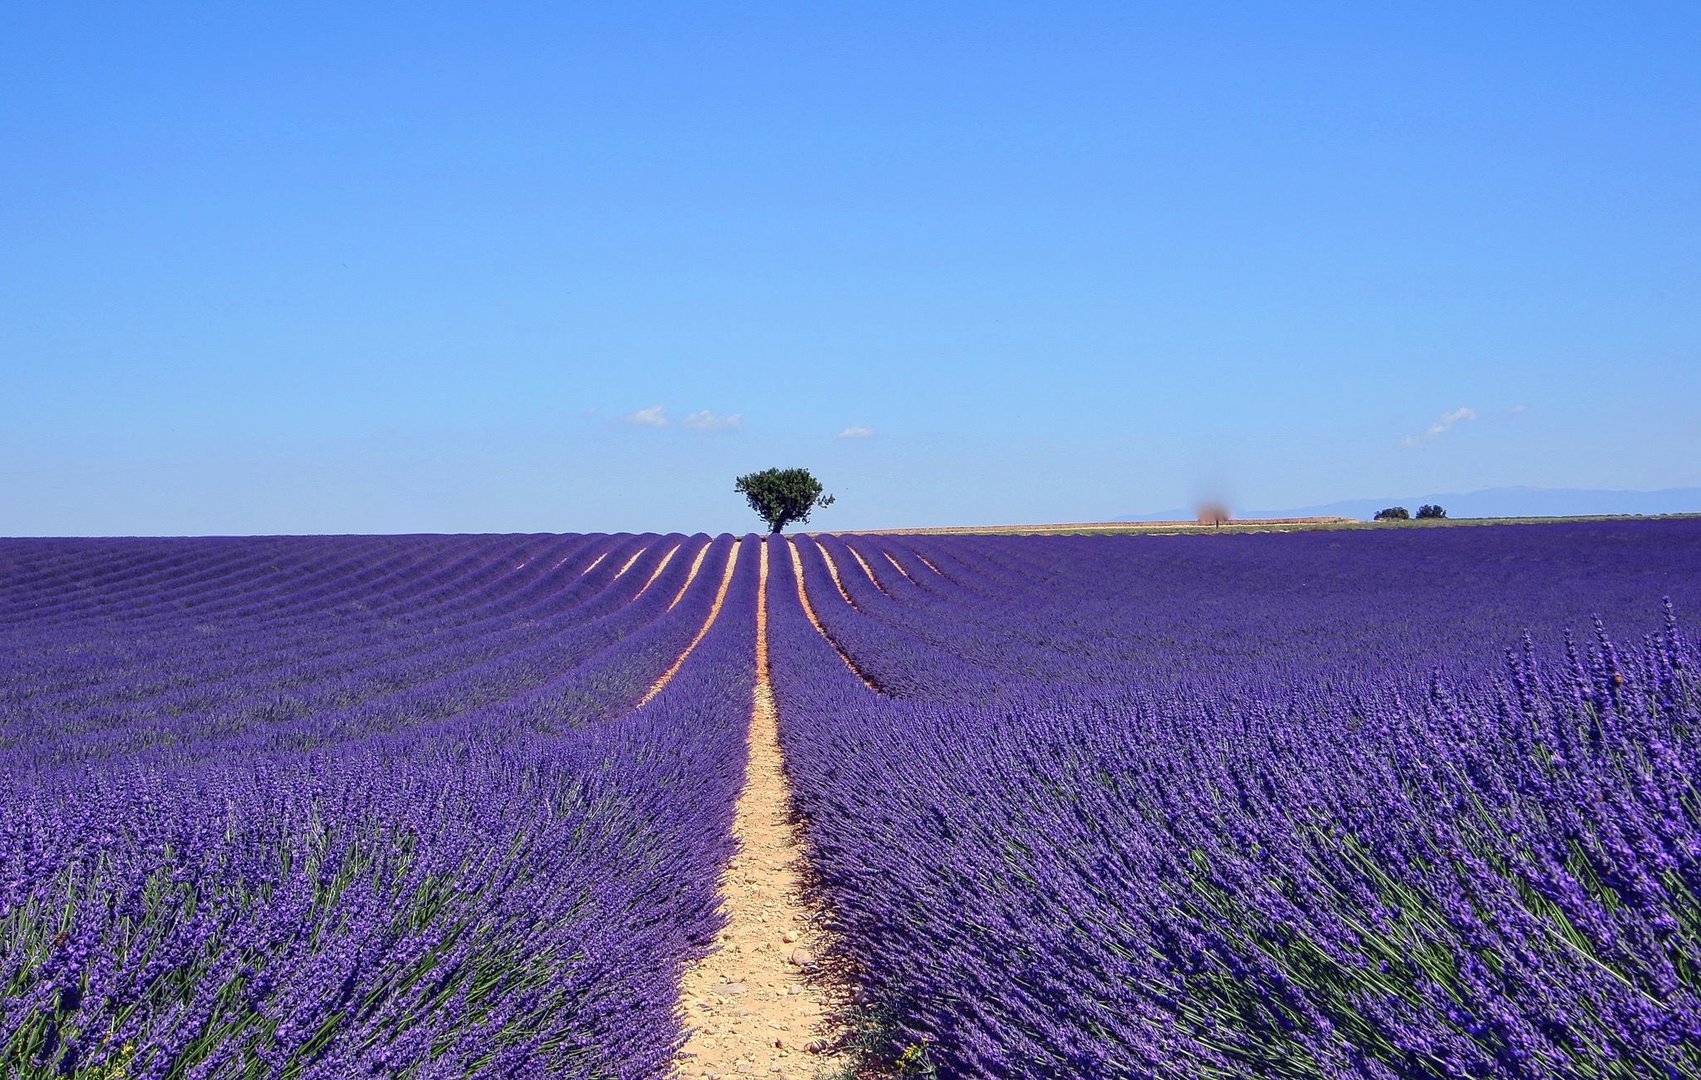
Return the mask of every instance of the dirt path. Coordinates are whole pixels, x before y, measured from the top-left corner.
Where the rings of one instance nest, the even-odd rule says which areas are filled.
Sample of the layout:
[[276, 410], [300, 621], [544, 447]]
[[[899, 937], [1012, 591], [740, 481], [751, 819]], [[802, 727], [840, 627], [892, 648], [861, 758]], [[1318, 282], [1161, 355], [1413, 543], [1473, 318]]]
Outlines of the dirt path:
[[647, 546], [639, 549], [634, 555], [633, 554], [614, 576], [616, 580], [623, 576], [638, 560], [648, 550]]
[[664, 555], [643, 586], [633, 598], [634, 601], [643, 596], [665, 569], [682, 545], [676, 545]]
[[[588, 566], [581, 572], [581, 576], [587, 575], [599, 565], [606, 558], [609, 553], [606, 551], [600, 555]], [[563, 562], [567, 561], [564, 558]], [[558, 562], [557, 566], [561, 565]]]
[[881, 552], [887, 560], [900, 574], [913, 583], [917, 583], [915, 578], [896, 560], [894, 556], [887, 552]]
[[[636, 705], [640, 708], [658, 695], [678, 672], [690, 654], [706, 636], [721, 611], [731, 582], [739, 551], [736, 543], [730, 551], [726, 567], [715, 598], [708, 614], [694, 637], [672, 664], [650, 687]], [[701, 552], [697, 561], [699, 566], [702, 558]], [[695, 576], [696, 566], [694, 566], [691, 577]], [[674, 603], [679, 602], [676, 596]]]
[[682, 599], [697, 575], [709, 550], [713, 543], [712, 539], [698, 550], [686, 579], [670, 603], [667, 610], [671, 611]]
[[889, 594], [884, 586], [879, 580], [868, 561], [855, 549], [846, 544], [846, 548], [862, 569], [869, 580], [880, 592]]
[[804, 570], [801, 557], [794, 543], [788, 540], [787, 545], [790, 555], [797, 587], [798, 600], [808, 620], [825, 641], [831, 646], [845, 665], [871, 690], [877, 690], [874, 684], [852, 660], [848, 654], [828, 632], [822, 623], [808, 596], [804, 584]]
[[835, 1038], [827, 1022], [834, 1006], [848, 999], [847, 991], [824, 991], [813, 969], [821, 946], [812, 915], [801, 900], [800, 851], [777, 734], [777, 719], [768, 663], [767, 614], [768, 543], [761, 547], [757, 617], [756, 672], [745, 783], [737, 803], [734, 826], [738, 847], [721, 882], [721, 904], [730, 921], [719, 937], [717, 949], [685, 974], [680, 998], [690, 1032], [677, 1066], [681, 1077], [776, 1076], [804, 1080], [829, 1073], [845, 1061], [830, 1049]]
[[844, 601], [854, 609], [861, 610], [844, 586], [837, 566], [832, 557], [817, 540], [816, 546], [826, 565], [830, 577]]

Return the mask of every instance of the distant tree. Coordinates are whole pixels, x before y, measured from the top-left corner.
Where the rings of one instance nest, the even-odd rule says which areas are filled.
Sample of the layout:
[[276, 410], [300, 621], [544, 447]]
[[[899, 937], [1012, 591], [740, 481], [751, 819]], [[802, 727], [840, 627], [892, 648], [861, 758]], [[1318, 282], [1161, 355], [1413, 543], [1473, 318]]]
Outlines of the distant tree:
[[1416, 518], [1421, 520], [1428, 519], [1443, 519], [1447, 516], [1444, 508], [1437, 504], [1423, 504], [1417, 512]]
[[831, 506], [835, 497], [824, 493], [823, 485], [804, 468], [780, 469], [774, 468], [737, 477], [734, 489], [745, 496], [749, 505], [768, 525], [772, 534], [779, 534], [788, 523], [807, 523], [813, 508]]
[[1408, 520], [1411, 516], [1408, 510], [1402, 506], [1396, 506], [1379, 510], [1374, 515], [1373, 520], [1377, 521], [1390, 520]]
[[1230, 510], [1225, 504], [1207, 500], [1196, 508], [1196, 519], [1199, 524], [1212, 526], [1218, 529], [1224, 523], [1230, 521]]

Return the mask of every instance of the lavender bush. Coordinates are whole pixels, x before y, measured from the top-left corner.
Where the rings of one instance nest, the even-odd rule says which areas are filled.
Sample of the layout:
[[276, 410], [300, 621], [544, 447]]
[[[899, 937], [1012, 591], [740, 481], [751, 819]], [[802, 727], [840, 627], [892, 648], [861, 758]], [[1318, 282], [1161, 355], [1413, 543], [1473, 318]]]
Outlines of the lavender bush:
[[742, 559], [723, 614], [667, 690], [639, 710], [632, 706], [702, 625], [734, 541], [715, 540], [700, 575], [670, 611], [705, 537], [458, 537], [0, 542], [0, 1074], [109, 1077], [286, 1076], [661, 1075], [683, 1036], [674, 1010], [679, 972], [716, 933], [715, 876], [727, 856], [753, 673], [755, 558]]
[[[1694, 778], [1701, 749], [1701, 656], [1661, 597], [1690, 612], [1701, 599], [1701, 528], [1690, 522], [1234, 537], [825, 539], [854, 607], [838, 595], [811, 540], [799, 541], [811, 599], [827, 632], [879, 689], [870, 692], [794, 606], [775, 606], [773, 664], [785, 748], [817, 871], [895, 1058], [952, 1076], [1625, 1077], [1701, 1076], [1701, 800]], [[776, 597], [796, 594], [788, 558], [770, 582]], [[877, 588], [847, 554], [848, 542], [881, 577]]]

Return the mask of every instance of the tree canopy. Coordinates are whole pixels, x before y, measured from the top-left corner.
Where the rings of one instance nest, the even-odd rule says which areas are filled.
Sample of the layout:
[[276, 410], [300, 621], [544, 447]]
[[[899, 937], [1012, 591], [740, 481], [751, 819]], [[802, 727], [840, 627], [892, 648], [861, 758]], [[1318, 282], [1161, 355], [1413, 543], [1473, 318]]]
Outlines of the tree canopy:
[[834, 496], [824, 493], [823, 485], [804, 468], [779, 469], [772, 468], [737, 477], [734, 489], [745, 496], [750, 507], [768, 524], [771, 533], [778, 535], [788, 523], [808, 523], [810, 514], [815, 508], [829, 506], [834, 502]]

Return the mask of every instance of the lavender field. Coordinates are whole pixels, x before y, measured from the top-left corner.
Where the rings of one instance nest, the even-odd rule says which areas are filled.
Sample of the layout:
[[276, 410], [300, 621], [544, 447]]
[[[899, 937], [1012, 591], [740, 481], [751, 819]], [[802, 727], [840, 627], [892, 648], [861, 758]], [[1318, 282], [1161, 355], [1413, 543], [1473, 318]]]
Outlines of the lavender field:
[[800, 545], [806, 588], [825, 634], [800, 617], [775, 618], [774, 678], [799, 805], [847, 946], [898, 1047], [923, 1047], [942, 1076], [1629, 1077], [1701, 1075], [1701, 731], [1700, 655], [1674, 619], [1701, 609], [1701, 522], [1674, 522], [1218, 537], [857, 539]]
[[757, 557], [767, 545], [767, 645], [786, 771], [841, 969], [860, 987], [859, 1032], [884, 1070], [945, 1076], [1625, 1077], [1701, 1075], [1701, 650], [1684, 637], [1701, 613], [1701, 521], [1672, 521], [1218, 536], [982, 537], [429, 536], [154, 540], [0, 540], [0, 1076], [668, 1076], [685, 1036], [679, 981], [720, 929], [715, 882], [729, 855], [757, 665]]
[[753, 558], [737, 562], [721, 616], [660, 695], [634, 707], [704, 626], [735, 543], [731, 538], [510, 536], [148, 541], [4, 541], [0, 559], [0, 1074], [124, 1077], [662, 1075], [681, 1036], [673, 1011], [679, 970], [712, 939], [716, 872], [727, 855], [753, 664]]

